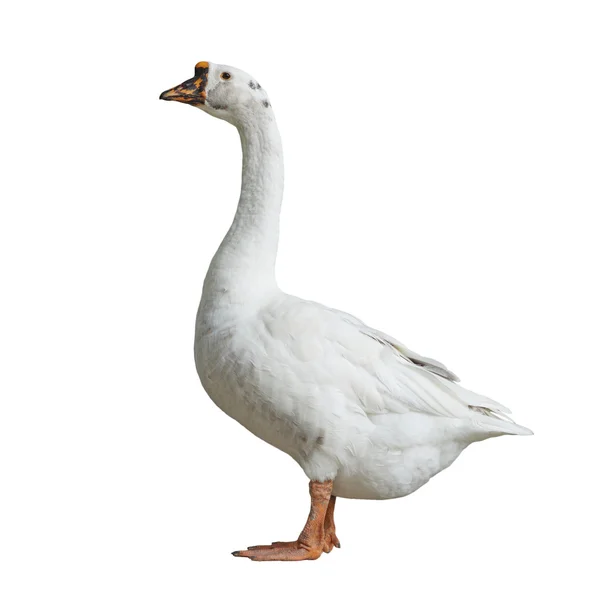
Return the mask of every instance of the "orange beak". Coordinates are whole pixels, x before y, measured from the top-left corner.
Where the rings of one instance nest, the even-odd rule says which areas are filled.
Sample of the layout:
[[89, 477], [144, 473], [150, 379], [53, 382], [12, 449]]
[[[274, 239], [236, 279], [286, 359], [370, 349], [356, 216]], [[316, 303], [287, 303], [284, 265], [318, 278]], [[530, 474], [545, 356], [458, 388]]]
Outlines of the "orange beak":
[[179, 85], [164, 92], [160, 95], [160, 99], [171, 101], [176, 101], [189, 104], [196, 106], [205, 104], [206, 98], [206, 87], [208, 78], [209, 64], [206, 62], [198, 62], [195, 68], [195, 74], [193, 78], [185, 81]]

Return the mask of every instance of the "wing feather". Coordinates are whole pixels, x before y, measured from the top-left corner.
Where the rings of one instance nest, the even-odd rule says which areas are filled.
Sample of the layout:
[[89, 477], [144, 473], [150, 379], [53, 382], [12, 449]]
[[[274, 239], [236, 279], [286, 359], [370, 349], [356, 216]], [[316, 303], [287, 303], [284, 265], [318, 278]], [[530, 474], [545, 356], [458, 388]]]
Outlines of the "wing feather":
[[318, 371], [322, 382], [335, 388], [341, 385], [346, 391], [345, 396], [359, 412], [367, 415], [414, 412], [468, 420], [498, 431], [513, 433], [530, 431], [515, 424], [505, 415], [511, 411], [501, 404], [458, 385], [458, 378], [440, 362], [417, 354], [389, 335], [370, 327], [352, 315], [315, 303], [289, 296], [275, 311], [276, 321], [284, 326], [268, 325], [273, 333], [284, 336], [297, 356], [301, 356], [303, 361], [317, 361], [311, 368], [309, 379]]
[[[478, 394], [458, 385], [460, 379], [442, 363], [429, 357], [424, 357], [406, 346], [388, 334], [370, 327], [351, 314], [323, 307], [336, 314], [345, 322], [356, 328], [359, 332], [393, 351], [400, 360], [402, 368], [394, 369], [393, 375], [401, 391], [397, 397], [399, 402], [415, 411], [454, 417], [464, 417], [473, 411], [512, 422], [506, 415], [511, 413], [509, 408], [485, 396]], [[391, 406], [397, 404], [392, 400]]]
[[382, 344], [390, 347], [394, 349], [401, 355], [414, 364], [450, 381], [459, 382], [459, 378], [442, 363], [434, 359], [423, 356], [412, 350], [391, 336], [381, 331], [370, 327], [360, 320], [352, 315], [344, 312], [333, 309], [327, 309], [340, 315], [343, 319], [359, 328], [361, 332]]

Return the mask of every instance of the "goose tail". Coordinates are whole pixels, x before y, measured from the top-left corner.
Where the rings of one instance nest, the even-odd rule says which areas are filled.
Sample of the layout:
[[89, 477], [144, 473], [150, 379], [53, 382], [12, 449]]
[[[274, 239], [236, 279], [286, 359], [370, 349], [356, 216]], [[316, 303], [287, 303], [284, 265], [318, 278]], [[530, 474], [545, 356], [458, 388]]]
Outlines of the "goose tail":
[[480, 406], [469, 406], [470, 410], [475, 413], [473, 420], [474, 425], [478, 428], [480, 428], [493, 435], [533, 435], [533, 431], [528, 428], [518, 424], [505, 414], [499, 411]]

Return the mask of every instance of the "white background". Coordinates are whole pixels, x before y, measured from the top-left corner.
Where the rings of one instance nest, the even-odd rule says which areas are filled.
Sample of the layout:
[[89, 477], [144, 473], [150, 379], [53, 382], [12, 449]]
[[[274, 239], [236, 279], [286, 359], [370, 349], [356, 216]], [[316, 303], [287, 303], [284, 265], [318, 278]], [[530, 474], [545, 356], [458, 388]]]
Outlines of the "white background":
[[[5, 599], [359, 598], [597, 598], [599, 357], [598, 231], [600, 114], [598, 8], [592, 1], [416, 2], [17, 2], [1, 10], [2, 257], [0, 479], [0, 596]], [[235, 129], [190, 107], [157, 100], [160, 92], [190, 77], [200, 59], [230, 64], [251, 72], [269, 92], [286, 149], [286, 189], [277, 275], [282, 289], [350, 312], [457, 371], [466, 386], [511, 406], [518, 421], [537, 432], [533, 438], [499, 438], [469, 448], [455, 464], [410, 498], [385, 502], [339, 501], [336, 515], [341, 548], [315, 562], [261, 564], [231, 557], [230, 552], [248, 545], [296, 538], [308, 511], [307, 481], [296, 464], [231, 421], [210, 402], [197, 380], [192, 357], [193, 325], [205, 270], [232, 217], [239, 189], [240, 149]]]

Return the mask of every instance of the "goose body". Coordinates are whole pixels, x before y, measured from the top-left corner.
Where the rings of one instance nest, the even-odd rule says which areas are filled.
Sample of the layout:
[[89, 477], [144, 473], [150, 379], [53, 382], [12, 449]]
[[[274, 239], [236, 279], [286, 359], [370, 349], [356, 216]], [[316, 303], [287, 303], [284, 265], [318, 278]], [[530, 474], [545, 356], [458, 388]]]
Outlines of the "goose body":
[[[208, 395], [223, 411], [260, 438], [294, 458], [311, 481], [311, 506], [317, 511], [319, 494], [326, 494], [332, 522], [331, 500], [337, 497], [379, 499], [397, 498], [412, 493], [437, 473], [449, 466], [470, 443], [499, 435], [532, 433], [507, 417], [508, 408], [459, 386], [456, 376], [437, 361], [420, 356], [390, 336], [371, 328], [352, 315], [283, 293], [276, 284], [274, 272], [279, 230], [279, 217], [283, 188], [283, 156], [274, 114], [266, 93], [254, 78], [237, 69], [211, 63], [198, 63], [194, 78], [162, 94], [161, 98], [192, 104], [237, 126], [243, 149], [242, 191], [234, 220], [208, 269], [196, 322], [195, 359], [199, 377]], [[300, 560], [299, 540], [294, 547], [267, 546], [237, 554], [258, 560]], [[327, 518], [324, 507], [321, 530], [327, 538]], [[321, 550], [328, 551], [327, 541]]]
[[[468, 391], [452, 381], [453, 376], [438, 363], [418, 358], [420, 365], [410, 360], [399, 343], [347, 314], [275, 291], [254, 314], [242, 317], [232, 314], [226, 319], [201, 305], [196, 328], [196, 362], [201, 381], [208, 394], [221, 409], [260, 438], [293, 457], [311, 480], [333, 480], [333, 493], [340, 497], [382, 499], [404, 496], [418, 489], [434, 475], [451, 464], [470, 443], [506, 433], [526, 433], [530, 431], [501, 417], [504, 406]], [[215, 293], [205, 288], [204, 295]]]

